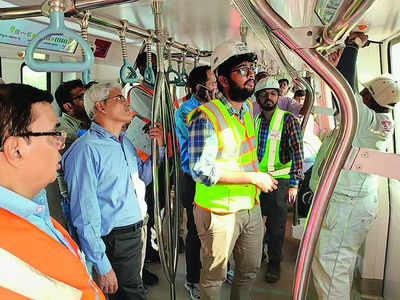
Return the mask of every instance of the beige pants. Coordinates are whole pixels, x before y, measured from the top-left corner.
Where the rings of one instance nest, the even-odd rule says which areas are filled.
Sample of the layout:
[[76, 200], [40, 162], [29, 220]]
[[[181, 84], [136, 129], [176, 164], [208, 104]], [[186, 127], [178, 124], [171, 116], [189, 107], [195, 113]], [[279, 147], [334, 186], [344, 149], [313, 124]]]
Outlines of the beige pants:
[[224, 215], [218, 215], [198, 207], [194, 206], [193, 212], [196, 226], [202, 247], [203, 261], [200, 282], [200, 292], [202, 300], [220, 300], [220, 289], [225, 279], [227, 270], [227, 262], [232, 253], [235, 263], [235, 274], [232, 286], [230, 300], [249, 300], [252, 286], [255, 280], [261, 264], [263, 229], [263, 225], [260, 206], [256, 205], [253, 209], [240, 211], [232, 214]]

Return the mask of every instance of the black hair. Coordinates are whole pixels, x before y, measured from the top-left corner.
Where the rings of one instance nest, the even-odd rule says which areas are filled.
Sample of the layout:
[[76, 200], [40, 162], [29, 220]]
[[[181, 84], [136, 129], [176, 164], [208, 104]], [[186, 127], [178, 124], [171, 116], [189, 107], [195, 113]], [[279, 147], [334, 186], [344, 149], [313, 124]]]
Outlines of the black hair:
[[286, 82], [288, 86], [289, 84], [289, 83], [288, 79], [284, 78], [283, 78], [279, 80], [278, 79], [278, 84], [281, 84], [282, 82]]
[[210, 66], [206, 65], [207, 66], [200, 66], [193, 69], [190, 73], [188, 79], [187, 85], [191, 88], [193, 94], [196, 92], [196, 85], [199, 84], [205, 85], [208, 78], [207, 75], [207, 71], [212, 69], [211, 68]]
[[[249, 53], [245, 54], [237, 55], [231, 57], [224, 62], [220, 65], [218, 67], [216, 70], [218, 76], [223, 76], [229, 79], [231, 79], [230, 74], [231, 74], [234, 67], [246, 61], [251, 62], [255, 62], [257, 59], [257, 55], [253, 53]], [[222, 92], [222, 86], [218, 80], [217, 79], [218, 87], [219, 91]]]
[[69, 103], [73, 101], [73, 96], [71, 93], [72, 90], [76, 88], [85, 88], [82, 81], [79, 79], [75, 80], [73, 80], [61, 83], [59, 87], [57, 89], [55, 93], [55, 95], [56, 101], [62, 112], [66, 112], [63, 106], [65, 103]]
[[97, 81], [92, 81], [88, 82], [88, 83], [84, 85], [84, 89], [87, 90], [92, 86], [98, 83]]
[[51, 103], [53, 100], [53, 96], [47, 91], [41, 90], [28, 85], [12, 83], [10, 84], [2, 84], [0, 87], [0, 149], [7, 137], [12, 136], [17, 136], [28, 132], [28, 128], [32, 121], [32, 117], [31, 108], [34, 103], [43, 102]]
[[301, 97], [305, 96], [306, 93], [305, 90], [298, 90], [294, 93], [294, 97]]

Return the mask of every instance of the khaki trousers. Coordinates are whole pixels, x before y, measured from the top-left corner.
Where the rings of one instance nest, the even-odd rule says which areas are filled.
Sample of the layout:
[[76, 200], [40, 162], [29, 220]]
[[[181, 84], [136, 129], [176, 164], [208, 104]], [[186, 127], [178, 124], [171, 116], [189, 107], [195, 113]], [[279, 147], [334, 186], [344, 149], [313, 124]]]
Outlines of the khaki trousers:
[[203, 264], [200, 279], [200, 296], [202, 300], [217, 300], [221, 299], [220, 290], [226, 276], [228, 260], [232, 253], [235, 263], [235, 274], [232, 286], [230, 300], [247, 300], [251, 299], [251, 289], [255, 280], [261, 264], [263, 231], [263, 225], [260, 206], [256, 205], [252, 210], [243, 210], [235, 213], [224, 215], [219, 215], [195, 206], [193, 212], [197, 230], [201, 243], [203, 258]]

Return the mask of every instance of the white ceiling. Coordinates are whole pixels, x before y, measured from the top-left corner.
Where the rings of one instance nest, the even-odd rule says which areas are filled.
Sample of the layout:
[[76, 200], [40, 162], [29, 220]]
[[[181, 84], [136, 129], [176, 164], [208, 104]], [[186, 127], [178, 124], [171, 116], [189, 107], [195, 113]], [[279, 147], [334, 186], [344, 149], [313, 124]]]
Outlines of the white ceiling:
[[[179, 42], [186, 43], [201, 50], [212, 50], [219, 42], [232, 38], [240, 39], [239, 29], [240, 17], [227, 0], [164, 0], [164, 21], [166, 28], [172, 37]], [[377, 0], [374, 5], [362, 19], [361, 24], [368, 25], [367, 32], [372, 40], [380, 41], [400, 31], [400, 0]], [[94, 13], [121, 19], [127, 19], [130, 23], [149, 28], [154, 29], [154, 23], [151, 8], [151, 0], [139, 0], [138, 2], [113, 6], [94, 10]], [[318, 19], [313, 15], [308, 7], [311, 7], [315, 0], [267, 0], [292, 26], [299, 26], [316, 25]], [[40, 5], [43, 0], [6, 0], [18, 6], [31, 5]]]

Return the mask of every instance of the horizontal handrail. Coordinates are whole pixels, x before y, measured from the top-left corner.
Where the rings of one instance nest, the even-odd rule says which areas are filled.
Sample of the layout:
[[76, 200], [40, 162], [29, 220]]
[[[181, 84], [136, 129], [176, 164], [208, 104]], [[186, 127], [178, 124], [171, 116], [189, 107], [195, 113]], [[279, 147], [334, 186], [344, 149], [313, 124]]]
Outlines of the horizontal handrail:
[[[50, 23], [48, 27], [40, 32], [30, 42], [26, 50], [25, 61], [29, 68], [38, 72], [81, 72], [90, 69], [90, 68], [94, 61], [94, 57], [91, 49], [87, 42], [82, 39], [78, 34], [64, 26], [64, 11], [50, 11]], [[34, 51], [41, 41], [52, 35], [61, 35], [68, 36], [78, 42], [84, 51], [84, 60], [80, 62], [57, 62], [39, 61], [33, 58]]]

